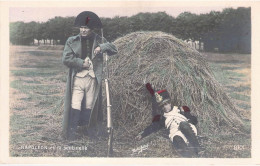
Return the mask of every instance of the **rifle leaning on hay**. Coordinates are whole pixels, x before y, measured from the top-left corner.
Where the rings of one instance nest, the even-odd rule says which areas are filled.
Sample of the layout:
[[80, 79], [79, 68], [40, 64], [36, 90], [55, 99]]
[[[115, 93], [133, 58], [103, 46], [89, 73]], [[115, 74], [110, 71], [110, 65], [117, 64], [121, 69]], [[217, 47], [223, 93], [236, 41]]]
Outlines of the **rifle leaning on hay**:
[[[108, 138], [108, 142], [107, 157], [108, 157], [112, 156], [113, 152], [113, 147], [112, 142], [113, 144], [113, 128], [112, 121], [111, 106], [112, 106], [110, 102], [110, 98], [109, 83], [109, 78], [108, 61], [108, 57], [107, 53], [103, 53], [105, 54], [105, 59], [106, 71], [105, 80], [104, 78], [105, 82], [106, 91], [107, 107], [107, 124]], [[102, 39], [102, 43], [104, 43], [103, 33], [103, 29], [101, 29]]]

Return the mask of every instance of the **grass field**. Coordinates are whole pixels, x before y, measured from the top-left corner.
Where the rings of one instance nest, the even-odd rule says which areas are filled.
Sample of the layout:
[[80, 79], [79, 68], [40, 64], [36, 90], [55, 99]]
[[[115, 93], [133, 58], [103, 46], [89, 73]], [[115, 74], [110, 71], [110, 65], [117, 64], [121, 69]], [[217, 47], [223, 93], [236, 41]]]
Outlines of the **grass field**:
[[[67, 69], [61, 62], [62, 50], [39, 50], [33, 46], [11, 46], [10, 49], [10, 150], [10, 156], [53, 156], [66, 157], [70, 156], [75, 157], [106, 157], [107, 138], [91, 139], [84, 135], [82, 139], [72, 142], [61, 139], [61, 128], [63, 105], [63, 99], [65, 88]], [[225, 87], [226, 91], [238, 107], [244, 117], [251, 122], [251, 54], [231, 54], [203, 53], [211, 66], [215, 76], [220, 83]], [[200, 153], [200, 157], [233, 158], [238, 158], [251, 157], [251, 135], [238, 135], [226, 130], [220, 131], [216, 130], [211, 137], [200, 134], [207, 138], [200, 140], [203, 147]], [[115, 137], [114, 144], [114, 157], [178, 157], [166, 135], [164, 129], [138, 142], [129, 139], [119, 140]], [[114, 131], [118, 133], [121, 131]]]

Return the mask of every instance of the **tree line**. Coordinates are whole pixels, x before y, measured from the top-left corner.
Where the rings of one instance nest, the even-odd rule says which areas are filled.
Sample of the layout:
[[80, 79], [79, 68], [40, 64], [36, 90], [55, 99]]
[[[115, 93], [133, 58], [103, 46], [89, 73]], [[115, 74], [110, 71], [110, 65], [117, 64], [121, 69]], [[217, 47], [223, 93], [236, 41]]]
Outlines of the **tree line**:
[[[112, 41], [119, 37], [123, 36], [129, 33], [137, 31], [161, 31], [172, 34], [181, 39], [187, 41], [198, 42], [200, 49], [203, 44], [204, 51], [212, 51], [216, 50], [223, 52], [232, 52], [251, 53], [251, 8], [240, 7], [236, 9], [227, 8], [220, 12], [214, 11], [204, 14], [195, 14], [188, 12], [184, 12], [178, 15], [176, 18], [171, 16], [164, 12], [150, 13], [139, 13], [130, 17], [122, 17], [118, 16], [111, 18], [101, 18], [102, 24], [103, 22], [104, 36], [110, 41]], [[40, 40], [47, 44], [65, 44], [66, 40], [69, 36], [75, 35], [79, 33], [79, 29], [73, 27], [75, 17], [55, 17], [45, 22], [37, 22], [33, 21], [28, 23], [20, 22], [14, 22], [10, 23], [10, 43], [17, 45], [22, 45], [39, 44]], [[37, 43], [34, 43], [34, 39], [36, 39]], [[97, 30], [96, 32], [100, 34]]]

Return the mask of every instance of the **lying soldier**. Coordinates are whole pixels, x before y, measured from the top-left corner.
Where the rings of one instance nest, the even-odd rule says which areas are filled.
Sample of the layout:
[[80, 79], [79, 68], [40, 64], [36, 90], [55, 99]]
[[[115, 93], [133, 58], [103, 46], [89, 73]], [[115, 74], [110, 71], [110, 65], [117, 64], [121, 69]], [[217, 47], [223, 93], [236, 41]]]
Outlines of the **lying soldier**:
[[150, 134], [159, 130], [165, 126], [169, 132], [169, 137], [172, 142], [172, 144], [176, 151], [184, 157], [198, 157], [198, 152], [199, 144], [197, 138], [197, 130], [195, 126], [197, 123], [197, 118], [191, 115], [190, 110], [187, 106], [183, 106], [179, 108], [171, 105], [169, 93], [165, 90], [158, 91], [154, 93], [152, 89], [150, 84], [148, 82], [147, 88], [155, 99], [156, 99], [156, 103], [159, 109], [163, 110], [163, 116], [159, 115], [154, 116], [153, 120], [151, 125], [149, 126], [136, 137], [137, 140], [140, 140]]

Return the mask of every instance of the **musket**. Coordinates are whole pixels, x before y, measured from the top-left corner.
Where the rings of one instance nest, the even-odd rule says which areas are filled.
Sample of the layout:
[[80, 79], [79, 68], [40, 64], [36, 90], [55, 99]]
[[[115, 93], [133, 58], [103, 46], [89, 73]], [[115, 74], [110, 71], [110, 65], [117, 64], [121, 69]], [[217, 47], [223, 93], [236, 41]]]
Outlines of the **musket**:
[[[106, 93], [107, 105], [107, 124], [108, 140], [107, 157], [111, 157], [113, 154], [113, 126], [112, 122], [111, 105], [112, 107], [110, 100], [109, 82], [109, 77], [108, 60], [108, 56], [106, 52], [105, 55], [105, 59], [106, 71], [106, 75], [104, 80], [105, 80]], [[102, 43], [104, 43], [103, 33], [103, 29], [101, 29], [102, 39]]]

